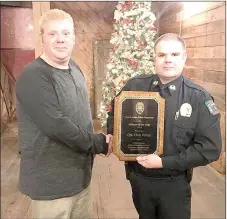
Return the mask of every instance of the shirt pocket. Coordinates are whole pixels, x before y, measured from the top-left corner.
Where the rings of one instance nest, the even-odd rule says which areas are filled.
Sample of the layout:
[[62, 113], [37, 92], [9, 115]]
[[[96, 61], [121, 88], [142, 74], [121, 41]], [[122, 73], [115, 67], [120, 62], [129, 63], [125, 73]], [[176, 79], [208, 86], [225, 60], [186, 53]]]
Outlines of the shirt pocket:
[[177, 119], [179, 120], [175, 120], [173, 124], [173, 130], [172, 135], [173, 141], [177, 147], [178, 151], [183, 151], [181, 150], [187, 149], [190, 144], [194, 139], [195, 129], [195, 125], [196, 125], [191, 118], [185, 117], [181, 117]]

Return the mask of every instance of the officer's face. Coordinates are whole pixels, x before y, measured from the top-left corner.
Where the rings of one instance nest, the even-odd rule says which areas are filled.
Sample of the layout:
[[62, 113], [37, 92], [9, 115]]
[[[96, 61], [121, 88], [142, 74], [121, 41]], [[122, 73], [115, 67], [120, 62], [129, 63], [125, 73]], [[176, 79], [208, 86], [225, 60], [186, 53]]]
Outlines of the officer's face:
[[184, 49], [181, 43], [181, 42], [173, 40], [163, 40], [158, 43], [156, 47], [155, 60], [155, 70], [157, 75], [158, 75], [162, 82], [166, 82], [167, 83], [175, 79], [179, 76], [180, 76], [183, 70], [185, 64], [186, 58], [187, 57]]

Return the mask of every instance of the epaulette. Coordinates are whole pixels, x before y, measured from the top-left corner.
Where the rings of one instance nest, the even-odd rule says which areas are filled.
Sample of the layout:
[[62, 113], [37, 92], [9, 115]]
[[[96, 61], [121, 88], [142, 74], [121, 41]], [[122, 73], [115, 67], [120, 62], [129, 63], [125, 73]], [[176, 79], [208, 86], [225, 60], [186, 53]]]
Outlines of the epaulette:
[[139, 75], [132, 78], [127, 81], [128, 82], [133, 81], [131, 80], [143, 79], [148, 78], [152, 78], [157, 74], [152, 74], [146, 75], [148, 74], [144, 75]]
[[184, 75], [184, 83], [189, 87], [197, 90], [203, 93], [205, 96], [206, 97], [208, 98], [211, 97], [213, 98], [206, 89], [199, 85], [195, 83], [186, 77]]

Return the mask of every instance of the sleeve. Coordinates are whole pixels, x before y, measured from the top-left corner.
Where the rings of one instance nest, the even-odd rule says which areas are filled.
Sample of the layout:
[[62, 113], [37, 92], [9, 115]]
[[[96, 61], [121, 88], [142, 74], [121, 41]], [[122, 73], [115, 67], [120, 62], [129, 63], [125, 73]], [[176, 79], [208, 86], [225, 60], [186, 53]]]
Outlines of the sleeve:
[[193, 143], [185, 150], [174, 156], [162, 157], [163, 168], [170, 168], [183, 170], [200, 166], [204, 166], [214, 161], [218, 160], [221, 152], [222, 146], [221, 132], [220, 125], [220, 112], [219, 114], [211, 96], [205, 96], [204, 94], [200, 101], [197, 122], [195, 130], [195, 134]]
[[[68, 117], [64, 116], [59, 106], [57, 96], [55, 92], [53, 84], [50, 78], [43, 73], [39, 72], [35, 71], [36, 72], [27, 72], [27, 74], [22, 74], [18, 79], [16, 85], [16, 95], [17, 101], [19, 101], [25, 113], [29, 115], [38, 128], [46, 135], [55, 140], [61, 142], [71, 148], [77, 151], [93, 153], [102, 153], [106, 154], [108, 150], [108, 144], [106, 144], [106, 139], [105, 135], [101, 133], [97, 134], [91, 133], [77, 125], [72, 122]], [[38, 75], [35, 79], [34, 74]]]

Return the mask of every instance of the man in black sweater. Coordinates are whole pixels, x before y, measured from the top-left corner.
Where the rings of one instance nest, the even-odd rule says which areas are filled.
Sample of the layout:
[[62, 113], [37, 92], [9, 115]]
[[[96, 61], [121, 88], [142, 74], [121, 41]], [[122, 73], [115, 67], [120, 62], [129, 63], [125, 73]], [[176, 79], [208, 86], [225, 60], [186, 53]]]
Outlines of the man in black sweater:
[[[191, 188], [190, 184], [193, 168], [206, 165], [218, 159], [221, 152], [222, 141], [221, 141], [220, 118], [220, 114], [217, 109], [210, 94], [204, 89], [183, 76], [182, 73], [186, 59], [186, 49], [184, 40], [178, 35], [169, 33], [161, 36], [156, 42], [154, 46], [155, 52], [155, 67], [156, 75], [144, 75], [136, 77], [128, 81], [122, 91], [143, 91], [158, 92], [165, 100], [164, 146], [164, 154], [160, 156], [153, 154], [137, 157], [137, 162], [126, 162], [126, 173], [132, 187], [133, 201], [140, 219], [190, 219], [191, 209]], [[114, 117], [114, 100], [112, 103], [112, 110], [109, 112], [107, 124], [108, 128], [107, 133], [113, 134]]]
[[43, 54], [25, 67], [18, 77], [16, 87], [17, 114], [19, 137], [19, 145], [21, 153], [19, 188], [21, 192], [29, 196], [32, 200], [32, 210], [33, 218], [39, 219], [44, 218], [65, 218], [70, 219], [81, 218], [89, 218], [91, 211], [90, 183], [91, 179], [94, 154], [104, 154], [108, 155], [111, 151], [111, 135], [97, 134], [93, 133], [93, 127], [87, 90], [84, 75], [75, 63], [70, 58], [75, 40], [73, 19], [69, 14], [61, 10], [54, 9], [43, 15], [40, 21], [40, 28], [42, 40]]

